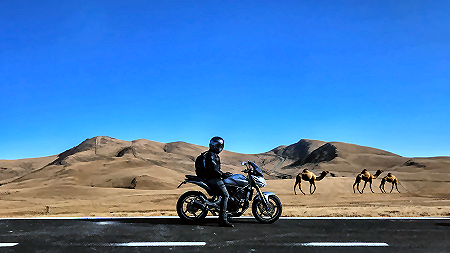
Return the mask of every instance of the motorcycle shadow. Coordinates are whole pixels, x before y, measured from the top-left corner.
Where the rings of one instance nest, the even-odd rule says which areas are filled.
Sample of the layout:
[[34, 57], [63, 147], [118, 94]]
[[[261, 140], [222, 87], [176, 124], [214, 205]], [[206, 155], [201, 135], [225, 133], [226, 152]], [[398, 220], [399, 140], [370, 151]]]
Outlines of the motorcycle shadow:
[[[128, 224], [137, 224], [160, 225], [171, 225], [194, 226], [199, 226], [214, 227], [218, 226], [218, 221], [219, 221], [217, 216], [208, 216], [200, 222], [186, 222], [176, 216], [171, 217], [117, 217], [119, 218], [93, 219], [89, 221], [94, 222], [103, 222], [107, 221], [110, 222], [114, 222]], [[229, 221], [234, 224], [261, 224], [252, 217], [240, 217], [238, 218], [229, 218]]]
[[[190, 222], [186, 222], [180, 219], [178, 221], [180, 225], [193, 226], [198, 226], [213, 227], [217, 227], [219, 222], [219, 218], [216, 216], [208, 216], [203, 220], [199, 222], [192, 223]], [[233, 218], [228, 218], [229, 222], [235, 225], [240, 224], [259, 224], [263, 225], [256, 220], [252, 217], [241, 217], [235, 218], [237, 217]]]

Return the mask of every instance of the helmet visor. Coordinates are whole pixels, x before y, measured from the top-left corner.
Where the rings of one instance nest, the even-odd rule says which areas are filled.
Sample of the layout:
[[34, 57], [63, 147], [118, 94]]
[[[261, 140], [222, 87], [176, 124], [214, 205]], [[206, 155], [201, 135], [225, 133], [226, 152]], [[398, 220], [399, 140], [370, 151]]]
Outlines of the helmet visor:
[[219, 152], [221, 152], [222, 151], [224, 146], [223, 143], [217, 142], [218, 143], [214, 143], [213, 145], [216, 151], [217, 150]]
[[223, 150], [224, 146], [224, 142], [223, 139], [219, 138], [213, 138], [210, 143], [210, 147], [214, 152], [219, 153]]

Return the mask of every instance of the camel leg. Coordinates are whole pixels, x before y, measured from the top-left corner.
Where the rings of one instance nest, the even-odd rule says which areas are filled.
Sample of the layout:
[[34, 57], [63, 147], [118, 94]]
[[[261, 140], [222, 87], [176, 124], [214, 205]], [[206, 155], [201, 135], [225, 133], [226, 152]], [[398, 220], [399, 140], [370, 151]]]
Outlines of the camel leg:
[[296, 180], [294, 187], [294, 192], [296, 196], [296, 192], [295, 189], [297, 188], [295, 188], [298, 183], [298, 187], [303, 194], [305, 195], [306, 194], [302, 191], [301, 186], [301, 178], [302, 177], [298, 176], [297, 175]]
[[361, 192], [359, 188], [360, 183], [358, 181], [357, 186], [358, 187], [356, 187], [359, 193], [362, 194], [362, 190]]
[[300, 182], [298, 186], [300, 190], [305, 196], [306, 194], [302, 191], [301, 186], [301, 185]]
[[356, 193], [355, 190], [355, 185], [359, 193], [361, 193], [359, 189], [359, 185], [361, 181], [361, 178], [359, 177], [358, 176], [355, 180], [354, 184], [353, 185], [353, 189], [354, 193]]
[[358, 192], [362, 193], [359, 191], [359, 183], [361, 182], [361, 178], [358, 176], [357, 176], [353, 185], [353, 189], [354, 193], [356, 193], [355, 190], [355, 186], [357, 186]]
[[[313, 194], [315, 192], [316, 188], [314, 181], [310, 184], [310, 194]], [[311, 187], [314, 186], [314, 189], [311, 193]]]
[[296, 192], [296, 187], [298, 183], [299, 185], [298, 178], [297, 176], [296, 181], [294, 185], [294, 191], [295, 195], [297, 195]]
[[395, 183], [396, 190], [400, 193], [399, 189], [398, 191], [397, 183]]
[[383, 181], [380, 185], [380, 187], [379, 187], [382, 193], [386, 193], [384, 189], [384, 185]]
[[361, 191], [359, 192], [362, 194], [366, 186], [367, 182], [366, 180], [364, 184], [364, 185]]
[[393, 182], [392, 185], [392, 187], [390, 192], [391, 194], [394, 188], [395, 185], [396, 190], [400, 193], [398, 189], [397, 183], [395, 182]]
[[373, 194], [374, 192], [372, 188], [372, 181], [370, 181], [369, 184], [370, 189]]

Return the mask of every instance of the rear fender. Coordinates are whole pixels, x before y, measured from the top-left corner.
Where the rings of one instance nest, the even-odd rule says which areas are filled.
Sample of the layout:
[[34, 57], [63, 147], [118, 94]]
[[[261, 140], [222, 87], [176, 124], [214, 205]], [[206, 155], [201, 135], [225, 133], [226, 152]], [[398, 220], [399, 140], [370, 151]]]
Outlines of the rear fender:
[[206, 184], [204, 182], [193, 180], [186, 179], [186, 180], [181, 183], [177, 188], [181, 187], [183, 184], [190, 183], [197, 185], [202, 188], [206, 190], [209, 195], [213, 196], [211, 188]]

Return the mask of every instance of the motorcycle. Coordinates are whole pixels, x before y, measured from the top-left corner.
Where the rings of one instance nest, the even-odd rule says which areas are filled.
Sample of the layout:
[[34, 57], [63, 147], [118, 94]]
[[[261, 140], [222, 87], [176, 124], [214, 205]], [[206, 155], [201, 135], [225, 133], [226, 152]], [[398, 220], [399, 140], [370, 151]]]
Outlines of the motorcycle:
[[[260, 188], [267, 186], [262, 170], [253, 162], [249, 160], [241, 164], [247, 167], [242, 172], [247, 174], [247, 176], [240, 174], [234, 174], [227, 178], [223, 179], [230, 196], [227, 207], [227, 213], [228, 217], [238, 217], [244, 214], [249, 207], [252, 199], [252, 214], [259, 222], [267, 224], [275, 222], [281, 216], [282, 210], [282, 204], [278, 197], [273, 192], [262, 192]], [[185, 175], [185, 180], [176, 188], [180, 188], [183, 184], [190, 183], [198, 185], [206, 191], [211, 197], [209, 199], [202, 191], [188, 191], [181, 195], [177, 202], [176, 210], [178, 215], [184, 222], [199, 222], [205, 218], [209, 212], [213, 215], [218, 216], [220, 209], [220, 203], [222, 197], [213, 191], [206, 181], [199, 177], [191, 175]], [[256, 194], [253, 199], [253, 196], [256, 189]]]

